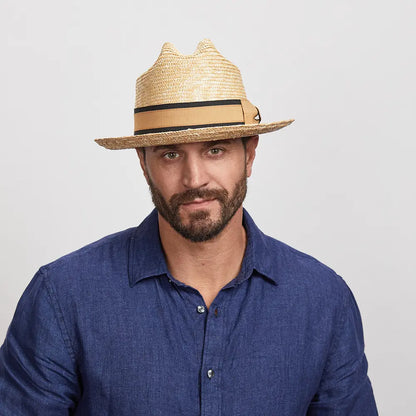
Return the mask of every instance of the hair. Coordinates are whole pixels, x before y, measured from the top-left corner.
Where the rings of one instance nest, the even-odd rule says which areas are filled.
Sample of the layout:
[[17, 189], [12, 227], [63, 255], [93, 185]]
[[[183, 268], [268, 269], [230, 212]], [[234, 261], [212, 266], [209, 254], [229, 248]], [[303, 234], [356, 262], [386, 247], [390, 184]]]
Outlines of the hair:
[[246, 150], [246, 145], [248, 140], [252, 137], [254, 136], [245, 136], [247, 137], [242, 137], [241, 139], [244, 147]]
[[138, 148], [141, 153], [142, 153], [144, 162], [146, 162], [146, 156], [145, 147], [140, 147], [142, 148]]

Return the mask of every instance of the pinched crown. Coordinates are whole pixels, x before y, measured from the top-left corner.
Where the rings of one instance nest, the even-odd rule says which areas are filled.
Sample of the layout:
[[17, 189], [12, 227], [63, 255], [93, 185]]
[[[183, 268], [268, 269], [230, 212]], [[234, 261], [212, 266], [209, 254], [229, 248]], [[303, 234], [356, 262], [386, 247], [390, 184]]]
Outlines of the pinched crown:
[[246, 99], [246, 96], [240, 72], [237, 67], [221, 55], [210, 40], [206, 39], [199, 43], [194, 53], [190, 55], [181, 55], [171, 43], [165, 43], [158, 58], [152, 67], [136, 80], [136, 97], [135, 108], [164, 104], [231, 99]]

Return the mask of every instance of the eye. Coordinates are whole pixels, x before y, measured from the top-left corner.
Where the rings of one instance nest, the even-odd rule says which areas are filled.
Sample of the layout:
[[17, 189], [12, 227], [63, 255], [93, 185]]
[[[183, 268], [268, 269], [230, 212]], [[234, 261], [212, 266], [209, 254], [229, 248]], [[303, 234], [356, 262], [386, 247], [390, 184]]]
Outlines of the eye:
[[209, 154], [212, 155], [219, 155], [225, 151], [221, 148], [218, 148], [217, 147], [209, 149]]
[[173, 151], [168, 151], [170, 152], [167, 152], [163, 154], [163, 158], [170, 160], [172, 160], [176, 159], [179, 155], [177, 152]]

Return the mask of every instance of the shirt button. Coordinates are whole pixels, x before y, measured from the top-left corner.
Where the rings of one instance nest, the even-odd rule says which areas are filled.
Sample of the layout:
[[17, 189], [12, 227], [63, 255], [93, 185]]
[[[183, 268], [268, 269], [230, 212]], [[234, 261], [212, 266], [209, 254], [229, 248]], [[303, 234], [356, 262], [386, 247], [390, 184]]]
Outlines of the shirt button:
[[198, 307], [197, 305], [197, 312], [201, 314], [205, 313], [205, 307], [203, 305], [199, 305]]
[[211, 369], [210, 368], [207, 372], [207, 375], [210, 380], [214, 375], [214, 371]]

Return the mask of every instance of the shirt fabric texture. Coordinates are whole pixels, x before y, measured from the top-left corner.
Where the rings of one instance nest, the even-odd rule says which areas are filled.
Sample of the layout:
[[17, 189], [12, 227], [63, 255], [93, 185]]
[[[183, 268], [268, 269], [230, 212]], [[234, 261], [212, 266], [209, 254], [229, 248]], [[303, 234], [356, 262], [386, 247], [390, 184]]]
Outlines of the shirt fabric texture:
[[263, 234], [244, 210], [244, 223], [247, 233], [247, 245], [240, 273], [220, 291], [208, 310], [199, 292], [170, 275], [159, 239], [157, 211], [153, 211], [140, 226], [111, 235], [40, 268], [21, 298], [0, 353], [0, 416], [116, 415], [243, 416], [372, 416], [378, 414], [368, 376], [360, 314], [353, 296], [345, 282], [332, 270], [315, 259]]

